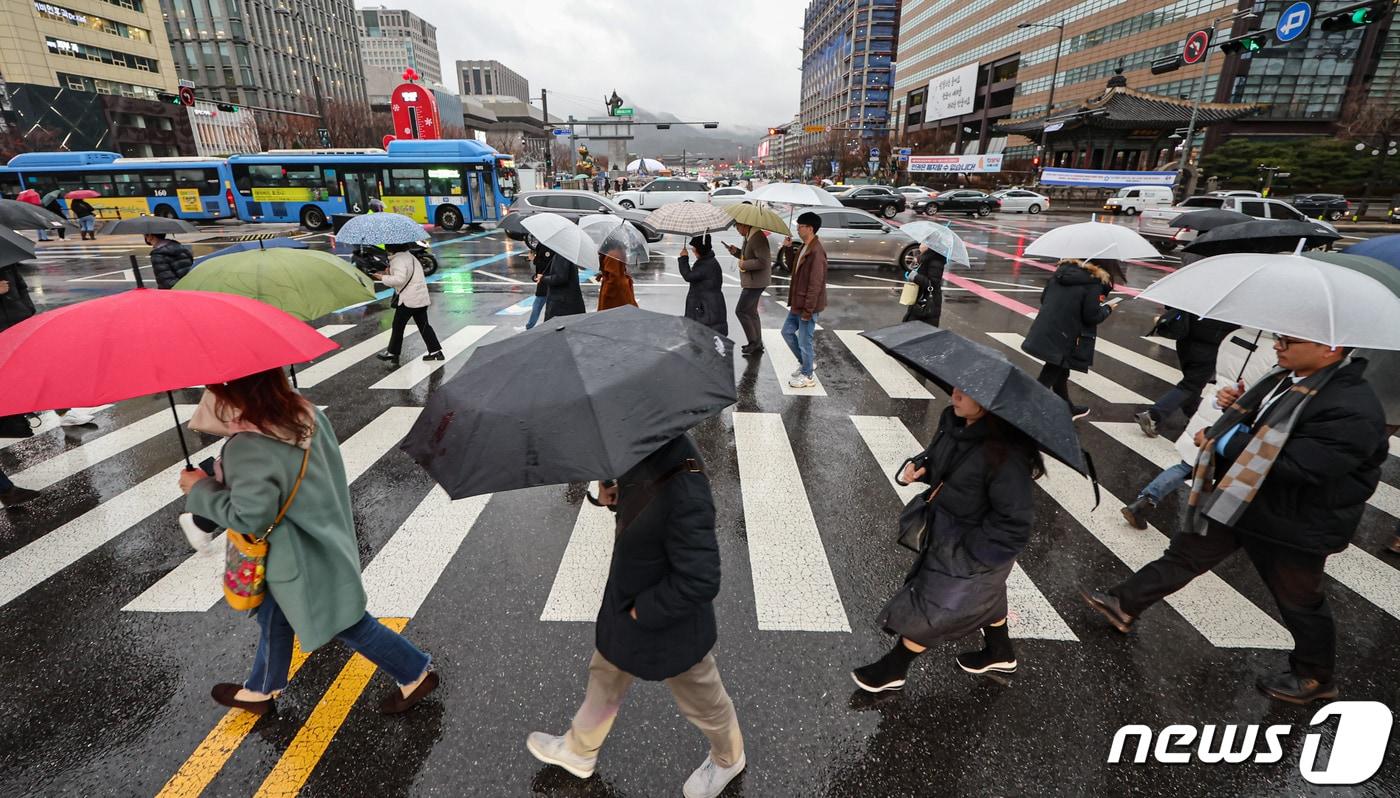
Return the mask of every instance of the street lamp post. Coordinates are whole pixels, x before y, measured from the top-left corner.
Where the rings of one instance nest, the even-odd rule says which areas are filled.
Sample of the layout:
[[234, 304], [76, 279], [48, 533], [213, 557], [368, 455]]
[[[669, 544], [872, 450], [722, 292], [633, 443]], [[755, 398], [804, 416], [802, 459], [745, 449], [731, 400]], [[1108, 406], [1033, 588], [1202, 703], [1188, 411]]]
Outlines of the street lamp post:
[[[1217, 29], [1223, 24], [1254, 16], [1253, 10], [1241, 10], [1225, 17], [1214, 19], [1207, 30], [1207, 43], [1206, 51], [1201, 60], [1201, 73], [1192, 107], [1192, 112], [1186, 130], [1183, 143], [1183, 152], [1179, 164], [1184, 170], [1191, 165], [1193, 150], [1192, 142], [1195, 132], [1201, 99], [1205, 92], [1211, 52], [1210, 47], [1213, 42]], [[1194, 174], [1187, 177], [1190, 182], [1186, 194], [1193, 193], [1196, 181]]]
[[[1049, 116], [1053, 113], [1053, 104], [1058, 74], [1066, 21], [1062, 18], [1059, 22], [1051, 23], [1018, 23], [1018, 29], [1033, 28], [1055, 28], [1058, 32], [1057, 41], [1045, 114], [1048, 125]], [[1046, 159], [1042, 161], [1042, 171], [1045, 167], [1045, 162], [1049, 157], [1049, 151], [1046, 142], [1047, 133], [1042, 132], [1041, 148]]]

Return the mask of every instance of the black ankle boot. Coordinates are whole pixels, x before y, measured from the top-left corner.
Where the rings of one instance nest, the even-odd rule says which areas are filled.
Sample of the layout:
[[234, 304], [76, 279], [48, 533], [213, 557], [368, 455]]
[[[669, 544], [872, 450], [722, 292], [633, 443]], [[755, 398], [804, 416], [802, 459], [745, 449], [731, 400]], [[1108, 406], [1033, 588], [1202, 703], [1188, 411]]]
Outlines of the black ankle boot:
[[991, 672], [1006, 674], [1015, 673], [1017, 666], [1014, 648], [1011, 642], [1007, 623], [1003, 621], [1001, 625], [982, 627], [985, 643], [984, 650], [959, 654], [956, 658], [958, 665], [966, 672], [976, 674]]
[[901, 640], [897, 640], [892, 650], [879, 660], [868, 665], [857, 668], [852, 671], [853, 678], [860, 688], [871, 693], [902, 689], [910, 666], [919, 654], [908, 649]]
[[1130, 504], [1125, 506], [1121, 511], [1124, 518], [1130, 525], [1139, 530], [1146, 530], [1148, 525], [1143, 513], [1156, 507], [1155, 502], [1149, 497], [1144, 495], [1137, 498]]

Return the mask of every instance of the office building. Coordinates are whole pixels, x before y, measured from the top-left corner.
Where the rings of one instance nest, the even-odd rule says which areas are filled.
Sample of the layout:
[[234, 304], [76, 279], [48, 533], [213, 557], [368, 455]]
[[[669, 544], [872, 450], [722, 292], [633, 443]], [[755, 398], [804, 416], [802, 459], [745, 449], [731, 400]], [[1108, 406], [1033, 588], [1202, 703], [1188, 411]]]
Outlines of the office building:
[[496, 60], [468, 60], [456, 62], [456, 71], [459, 80], [460, 94], [471, 96], [509, 96], [526, 103], [530, 102], [529, 81]]
[[[1192, 65], [1154, 76], [1152, 63], [1179, 55], [1189, 34], [1252, 4], [1231, 0], [1033, 0], [1012, 4], [990, 0], [904, 0], [899, 25], [899, 57], [893, 100], [902, 108], [902, 125], [910, 136], [938, 142], [939, 152], [990, 152], [1005, 146], [1007, 158], [1028, 157], [1035, 149], [1024, 139], [1004, 132], [1024, 128], [1028, 120], [1045, 120], [1054, 79], [1054, 115], [1095, 106], [1111, 79], [1128, 90], [1158, 98], [1149, 101], [1158, 116], [1176, 114], [1162, 98], [1189, 105], [1197, 99], [1202, 68]], [[1316, 22], [1304, 38], [1284, 46], [1271, 41], [1260, 52], [1223, 55], [1216, 47], [1211, 50], [1202, 102], [1260, 105], [1244, 117], [1229, 112], [1208, 129], [1212, 141], [1235, 132], [1270, 135], [1334, 134], [1344, 114], [1344, 99], [1400, 93], [1400, 44], [1383, 23], [1355, 30], [1324, 33]], [[1272, 31], [1288, 2], [1269, 0], [1253, 4], [1260, 16], [1216, 33], [1216, 43], [1256, 28]], [[1316, 4], [1315, 20], [1351, 0], [1326, 0]], [[1114, 166], [1107, 149], [1098, 161]]]
[[[194, 81], [198, 98], [243, 106], [317, 114], [318, 100], [366, 104], [356, 13], [351, 0], [318, 0], [314, 2], [286, 2], [282, 0], [159, 0], [165, 15], [166, 29], [179, 77]], [[156, 0], [138, 0], [153, 6]]]
[[412, 68], [427, 81], [436, 85], [442, 85], [442, 74], [435, 27], [408, 11], [380, 6], [376, 8], [362, 8], [357, 11], [361, 54], [364, 65], [402, 74], [405, 69]]
[[158, 92], [174, 92], [178, 81], [158, 3], [153, 0], [64, 0], [52, 3], [33, 0], [0, 0], [0, 131], [16, 129], [33, 149], [105, 149], [132, 156], [194, 154], [186, 109], [157, 102]]
[[859, 149], [871, 137], [884, 136], [889, 129], [889, 111], [900, 15], [900, 0], [812, 0], [805, 11], [800, 106], [801, 127], [788, 133], [800, 135], [803, 148], [818, 149], [826, 143], [838, 140]]

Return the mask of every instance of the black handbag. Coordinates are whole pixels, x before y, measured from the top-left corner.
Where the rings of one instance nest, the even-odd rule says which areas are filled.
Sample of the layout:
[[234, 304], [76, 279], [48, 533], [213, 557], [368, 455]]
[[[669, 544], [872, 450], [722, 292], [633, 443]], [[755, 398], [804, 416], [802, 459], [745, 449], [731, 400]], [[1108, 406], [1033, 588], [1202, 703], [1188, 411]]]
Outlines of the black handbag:
[[1155, 318], [1153, 327], [1148, 334], [1170, 340], [1181, 340], [1188, 335], [1192, 318], [1190, 314], [1177, 309], [1168, 307]]
[[[928, 543], [928, 525], [929, 515], [933, 508], [933, 503], [939, 494], [946, 480], [976, 447], [970, 447], [957, 458], [935, 486], [910, 500], [901, 511], [898, 522], [899, 526], [898, 544], [917, 553], [922, 553]], [[910, 458], [901, 464], [896, 474], [896, 483], [903, 484], [898, 477], [908, 463], [912, 462], [919, 466], [918, 459]]]

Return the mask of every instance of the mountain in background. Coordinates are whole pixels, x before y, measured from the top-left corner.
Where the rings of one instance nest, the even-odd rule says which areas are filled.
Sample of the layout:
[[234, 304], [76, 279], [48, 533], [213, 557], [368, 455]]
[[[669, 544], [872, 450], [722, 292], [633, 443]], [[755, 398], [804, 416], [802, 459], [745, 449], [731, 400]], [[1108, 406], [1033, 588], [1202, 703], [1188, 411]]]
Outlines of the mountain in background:
[[[733, 162], [742, 146], [744, 159], [754, 158], [758, 144], [768, 129], [725, 125], [722, 120], [708, 120], [692, 118], [685, 121], [719, 121], [721, 126], [716, 129], [705, 129], [698, 125], [676, 126], [663, 130], [656, 129], [653, 124], [680, 122], [683, 118], [667, 112], [655, 112], [636, 106], [633, 121], [639, 123], [633, 126], [634, 139], [627, 144], [629, 152], [667, 161], [678, 160], [684, 149], [687, 162], [698, 153], [724, 161]], [[601, 154], [607, 151], [603, 141], [590, 144], [591, 149]]]

